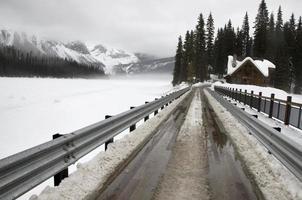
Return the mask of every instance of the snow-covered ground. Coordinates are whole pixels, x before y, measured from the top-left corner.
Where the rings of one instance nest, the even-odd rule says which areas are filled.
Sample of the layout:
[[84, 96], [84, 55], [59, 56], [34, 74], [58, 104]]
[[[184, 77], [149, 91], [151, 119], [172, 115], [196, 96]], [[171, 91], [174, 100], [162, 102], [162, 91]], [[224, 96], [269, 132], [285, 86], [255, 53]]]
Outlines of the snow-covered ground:
[[129, 157], [132, 154], [143, 144], [150, 138], [161, 122], [167, 119], [172, 111], [189, 93], [186, 93], [167, 107], [157, 115], [120, 140], [113, 143], [108, 146], [108, 150], [104, 152], [101, 152], [89, 162], [82, 164], [78, 164], [78, 170], [62, 181], [62, 183], [57, 187], [46, 187], [39, 196], [32, 196], [30, 200], [47, 200], [58, 199], [62, 200], [75, 199], [96, 199], [99, 191], [103, 186], [103, 185], [108, 179]]
[[224, 97], [228, 100], [233, 103], [236, 103], [237, 106], [241, 108], [244, 108], [246, 112], [252, 115], [257, 115], [258, 119], [259, 120], [265, 123], [271, 127], [277, 127], [281, 128], [281, 130], [280, 134], [282, 134], [292, 140], [302, 145], [302, 130], [294, 127], [290, 125], [291, 126], [284, 125], [284, 122], [281, 121], [274, 118], [269, 118], [267, 114], [262, 112], [258, 112], [256, 109], [252, 108], [249, 106], [234, 100], [228, 97]]
[[273, 93], [275, 94], [275, 98], [285, 100], [287, 99], [287, 96], [292, 96], [292, 101], [297, 103], [301, 103], [302, 105], [302, 95], [292, 94], [290, 94], [282, 90], [270, 87], [264, 87], [252, 85], [233, 84], [217, 82], [216, 82], [211, 86], [213, 86], [212, 89], [215, 85], [217, 86], [228, 87], [240, 90], [241, 89], [242, 89], [243, 93], [246, 89], [248, 93], [250, 93], [252, 89], [254, 92], [254, 94], [259, 94], [259, 92], [262, 92], [262, 95], [268, 97], [272, 96], [271, 95], [271, 93]]
[[[65, 134], [104, 119], [104, 115], [114, 115], [127, 110], [132, 106], [142, 105], [146, 101], [150, 101], [165, 94], [169, 91], [173, 91], [173, 87], [170, 83], [172, 79], [172, 75], [159, 75], [155, 76], [137, 76], [117, 77], [109, 79], [53, 79], [47, 78], [43, 79], [37, 78], [0, 78], [0, 145], [0, 159], [28, 148], [47, 141], [51, 139], [53, 134], [58, 133]], [[75, 167], [71, 167], [71, 171], [75, 171]], [[53, 184], [51, 179], [47, 184]]]
[[266, 199], [276, 199], [280, 200], [297, 199], [302, 199], [302, 194], [301, 189], [302, 187], [302, 183], [272, 155], [268, 153], [264, 146], [251, 135], [249, 135], [249, 131], [242, 125], [217, 101], [208, 93], [210, 92], [204, 91], [210, 103], [218, 117], [222, 122], [226, 130], [233, 142], [240, 156], [243, 160], [247, 169], [264, 195]]

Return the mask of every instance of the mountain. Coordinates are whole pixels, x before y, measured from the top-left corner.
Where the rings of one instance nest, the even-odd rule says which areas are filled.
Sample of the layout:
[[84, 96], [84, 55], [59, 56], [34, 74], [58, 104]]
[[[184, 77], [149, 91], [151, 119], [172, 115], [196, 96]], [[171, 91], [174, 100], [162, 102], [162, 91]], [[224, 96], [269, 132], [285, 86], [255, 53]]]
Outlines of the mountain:
[[174, 66], [175, 61], [174, 57], [168, 57], [170, 58], [153, 59], [149, 59], [135, 63], [126, 64], [114, 66], [113, 71], [117, 74], [131, 74], [136, 73], [134, 74], [143, 73], [172, 73]]
[[101, 68], [105, 67], [103, 63], [100, 62], [92, 56], [90, 54], [85, 44], [79, 41], [77, 41], [65, 44], [62, 42], [53, 40], [49, 40], [41, 39], [35, 36], [8, 30], [1, 30], [0, 35], [0, 44], [4, 46], [13, 46], [18, 49], [22, 50], [22, 51], [27, 53], [31, 53], [38, 56], [40, 55], [42, 56], [57, 57], [74, 61], [78, 63], [97, 66]]
[[135, 73], [158, 72], [172, 72], [174, 64], [174, 58], [167, 58], [159, 59], [153, 56], [147, 54], [139, 53], [134, 54], [123, 50], [106, 47], [100, 44], [92, 45], [88, 45], [80, 41], [75, 41], [67, 43], [55, 40], [49, 40], [40, 38], [34, 35], [30, 35], [22, 32], [7, 30], [0, 30], [0, 45], [5, 46], [12, 46], [24, 52], [39, 56], [57, 57], [76, 62], [80, 64], [91, 65], [103, 69], [106, 74], [125, 73]]
[[105, 71], [105, 73], [110, 74], [114, 74], [114, 66], [119, 65], [139, 62], [139, 58], [133, 54], [122, 50], [111, 48], [107, 48], [102, 45], [96, 45], [94, 46], [89, 47], [89, 51], [92, 56], [97, 60], [102, 63], [106, 66]]

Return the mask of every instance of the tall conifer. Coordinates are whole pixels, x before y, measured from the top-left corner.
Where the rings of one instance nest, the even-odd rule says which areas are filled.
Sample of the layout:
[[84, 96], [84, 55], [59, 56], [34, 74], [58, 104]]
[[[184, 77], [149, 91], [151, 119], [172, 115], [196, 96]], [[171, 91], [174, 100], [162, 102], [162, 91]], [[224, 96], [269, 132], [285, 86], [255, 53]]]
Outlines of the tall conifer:
[[173, 79], [172, 84], [175, 85], [179, 83], [181, 78], [181, 74], [180, 74], [182, 69], [183, 61], [183, 49], [182, 38], [183, 37], [179, 36], [178, 40], [177, 51], [176, 49], [175, 63], [173, 75]]
[[206, 43], [207, 61], [207, 65], [211, 65], [209, 66], [213, 67], [214, 46], [214, 20], [211, 13], [210, 13], [207, 20], [206, 29]]
[[261, 58], [264, 58], [267, 46], [267, 32], [269, 20], [268, 14], [267, 7], [265, 0], [262, 0], [259, 6], [258, 13], [255, 20], [254, 42], [254, 48], [253, 50], [254, 56]]

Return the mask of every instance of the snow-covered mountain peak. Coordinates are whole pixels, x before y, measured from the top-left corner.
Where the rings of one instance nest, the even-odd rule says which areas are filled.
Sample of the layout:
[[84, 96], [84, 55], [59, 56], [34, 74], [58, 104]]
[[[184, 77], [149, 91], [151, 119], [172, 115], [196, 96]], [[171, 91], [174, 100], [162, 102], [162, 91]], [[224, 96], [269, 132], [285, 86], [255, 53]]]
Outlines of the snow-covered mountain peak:
[[86, 44], [81, 41], [72, 41], [74, 42], [70, 42], [66, 44], [67, 47], [73, 50], [83, 54], [90, 54], [90, 53], [86, 45]]
[[107, 48], [100, 44], [93, 46], [91, 46], [89, 50], [92, 51], [98, 51], [100, 53], [106, 53], [107, 52]]
[[109, 74], [113, 74], [115, 73], [113, 69], [113, 67], [117, 65], [135, 63], [139, 61], [138, 57], [132, 53], [117, 49], [113, 48], [108, 48], [100, 44], [90, 47], [90, 54], [100, 62], [105, 64], [106, 68], [105, 73]]

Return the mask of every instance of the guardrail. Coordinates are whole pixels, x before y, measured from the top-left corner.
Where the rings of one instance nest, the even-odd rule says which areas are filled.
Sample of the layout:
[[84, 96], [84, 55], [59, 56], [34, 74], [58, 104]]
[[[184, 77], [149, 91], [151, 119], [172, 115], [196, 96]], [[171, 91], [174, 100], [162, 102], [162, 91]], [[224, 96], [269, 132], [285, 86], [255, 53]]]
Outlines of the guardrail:
[[258, 139], [268, 150], [271, 153], [286, 167], [302, 182], [302, 145], [295, 142], [284, 135], [281, 134], [276, 130], [254, 117], [250, 115], [246, 112], [242, 110], [238, 107], [230, 103], [220, 96], [219, 96], [219, 92], [223, 96], [224, 94], [217, 91], [218, 93], [208, 90], [209, 93], [234, 116]]
[[82, 157], [96, 148], [103, 144], [108, 143], [113, 141], [113, 138], [124, 130], [130, 127], [131, 131], [135, 129], [135, 124], [142, 119], [148, 120], [150, 114], [154, 112], [155, 116], [157, 114], [159, 109], [170, 103], [191, 89], [189, 87], [173, 93], [151, 102], [147, 102], [143, 105], [131, 109], [115, 116], [106, 117], [107, 119], [68, 134], [65, 134], [51, 141], [42, 144], [0, 160], [0, 199], [15, 199], [39, 184], [51, 177], [58, 174], [63, 171]]
[[292, 102], [292, 97], [288, 96], [286, 102], [285, 100], [277, 99], [275, 98], [275, 94], [272, 93], [270, 97], [263, 96], [261, 91], [258, 95], [251, 91], [251, 93], [247, 93], [247, 90], [244, 91], [232, 88], [226, 87], [214, 86], [214, 90], [222, 94], [240, 102], [253, 108], [257, 109], [258, 112], [262, 112], [268, 115], [269, 118], [275, 118], [284, 122], [285, 125], [291, 125], [297, 128], [302, 130], [302, 104]]

